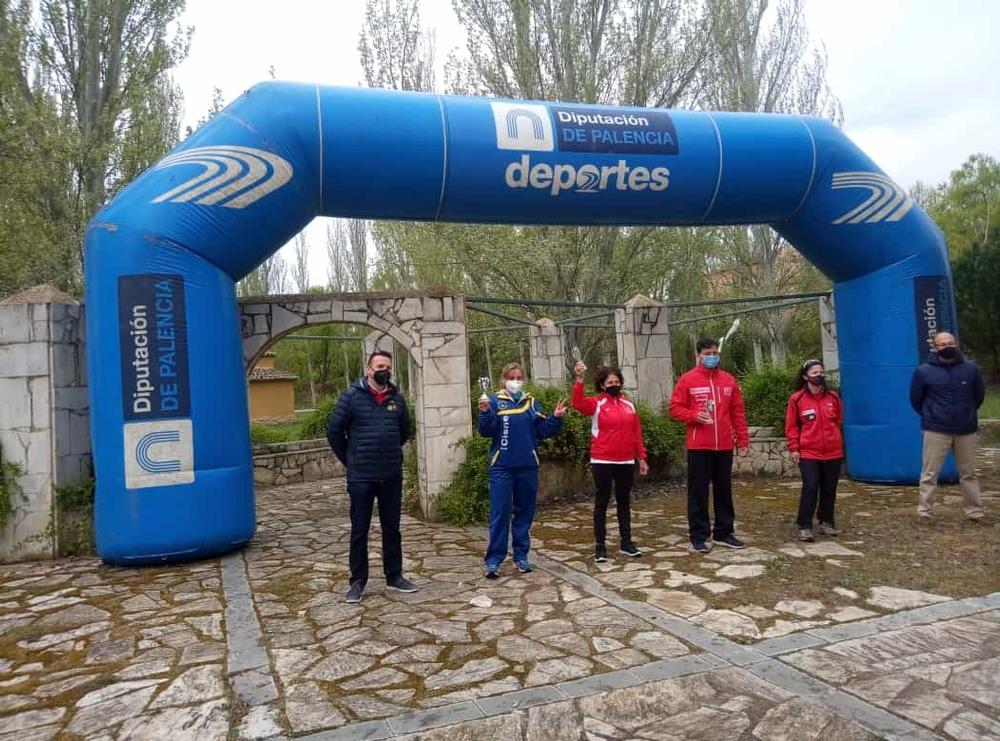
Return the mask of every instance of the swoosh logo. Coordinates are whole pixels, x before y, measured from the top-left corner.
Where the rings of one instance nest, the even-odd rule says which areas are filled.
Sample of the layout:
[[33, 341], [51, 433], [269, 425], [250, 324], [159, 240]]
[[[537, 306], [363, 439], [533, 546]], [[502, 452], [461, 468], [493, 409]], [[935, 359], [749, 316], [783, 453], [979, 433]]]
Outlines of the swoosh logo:
[[154, 166], [156, 170], [182, 165], [200, 165], [203, 169], [199, 174], [152, 200], [152, 203], [195, 203], [201, 205], [214, 205], [240, 209], [252, 204], [287, 183], [293, 177], [293, 168], [289, 162], [276, 154], [255, 148], [231, 145], [192, 148], [169, 155]]
[[872, 172], [841, 172], [833, 174], [832, 185], [833, 190], [849, 188], [866, 189], [871, 193], [866, 200], [856, 207], [834, 220], [832, 224], [856, 224], [863, 223], [896, 222], [903, 218], [912, 207], [914, 202], [905, 191], [887, 176]]

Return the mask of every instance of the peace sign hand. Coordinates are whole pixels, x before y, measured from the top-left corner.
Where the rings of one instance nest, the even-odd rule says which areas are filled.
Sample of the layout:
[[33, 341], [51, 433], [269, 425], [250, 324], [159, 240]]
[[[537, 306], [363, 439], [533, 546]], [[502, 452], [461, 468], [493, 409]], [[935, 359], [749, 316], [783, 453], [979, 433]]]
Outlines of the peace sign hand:
[[567, 410], [564, 399], [559, 399], [554, 410], [553, 415], [557, 418], [562, 418], [565, 414]]

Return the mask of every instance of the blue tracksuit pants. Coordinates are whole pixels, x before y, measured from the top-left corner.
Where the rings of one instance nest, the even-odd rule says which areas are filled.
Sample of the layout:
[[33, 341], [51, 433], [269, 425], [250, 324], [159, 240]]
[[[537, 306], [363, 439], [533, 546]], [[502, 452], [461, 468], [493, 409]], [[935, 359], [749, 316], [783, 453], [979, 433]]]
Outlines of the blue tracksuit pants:
[[485, 561], [487, 567], [499, 566], [507, 557], [509, 536], [512, 532], [513, 557], [515, 561], [527, 559], [530, 546], [529, 532], [535, 513], [538, 484], [538, 472], [535, 466], [508, 468], [493, 465], [489, 470], [490, 500], [489, 540]]

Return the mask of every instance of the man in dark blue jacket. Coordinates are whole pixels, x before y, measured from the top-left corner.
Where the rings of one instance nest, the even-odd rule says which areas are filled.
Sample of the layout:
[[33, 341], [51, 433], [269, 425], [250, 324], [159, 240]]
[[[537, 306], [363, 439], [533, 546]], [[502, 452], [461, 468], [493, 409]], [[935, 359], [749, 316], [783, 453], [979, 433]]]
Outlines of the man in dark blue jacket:
[[350, 603], [361, 602], [368, 578], [368, 537], [374, 506], [377, 499], [382, 536], [383, 566], [387, 587], [401, 592], [416, 592], [418, 587], [402, 576], [401, 524], [403, 447], [409, 435], [409, 416], [405, 399], [391, 382], [392, 360], [390, 353], [376, 350], [369, 358], [365, 376], [341, 395], [328, 421], [327, 438], [336, 456], [347, 467], [347, 485], [350, 502], [351, 529], [349, 562], [351, 579], [345, 600]]
[[916, 368], [911, 382], [910, 401], [913, 408], [920, 415], [923, 434], [923, 455], [919, 491], [918, 515], [921, 520], [930, 521], [939, 472], [949, 450], [953, 450], [959, 474], [965, 516], [971, 521], [983, 521], [985, 517], [975, 465], [978, 426], [977, 411], [985, 399], [984, 383], [978, 365], [963, 358], [954, 335], [941, 331], [933, 337], [933, 350], [927, 362]]

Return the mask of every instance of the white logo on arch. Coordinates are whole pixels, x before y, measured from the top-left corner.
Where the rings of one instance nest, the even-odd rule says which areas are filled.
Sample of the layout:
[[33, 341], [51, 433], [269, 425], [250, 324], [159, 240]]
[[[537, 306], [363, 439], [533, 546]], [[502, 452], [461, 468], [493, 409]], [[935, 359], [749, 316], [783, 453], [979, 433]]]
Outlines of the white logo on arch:
[[201, 173], [153, 199], [152, 203], [170, 202], [175, 203], [193, 202], [202, 205], [216, 205], [240, 209], [252, 204], [282, 186], [292, 178], [293, 168], [289, 162], [276, 154], [259, 149], [232, 145], [219, 145], [188, 149], [169, 155], [156, 165], [155, 170], [182, 165], [199, 165], [203, 168]]
[[494, 117], [498, 149], [529, 151], [554, 151], [553, 129], [547, 108], [542, 105], [518, 103], [491, 102], [490, 104]]
[[835, 225], [843, 224], [878, 223], [883, 221], [896, 222], [903, 218], [913, 206], [913, 201], [904, 190], [888, 177], [880, 173], [868, 172], [841, 172], [833, 174], [832, 189], [859, 188], [870, 190], [870, 196], [862, 203], [833, 221]]

